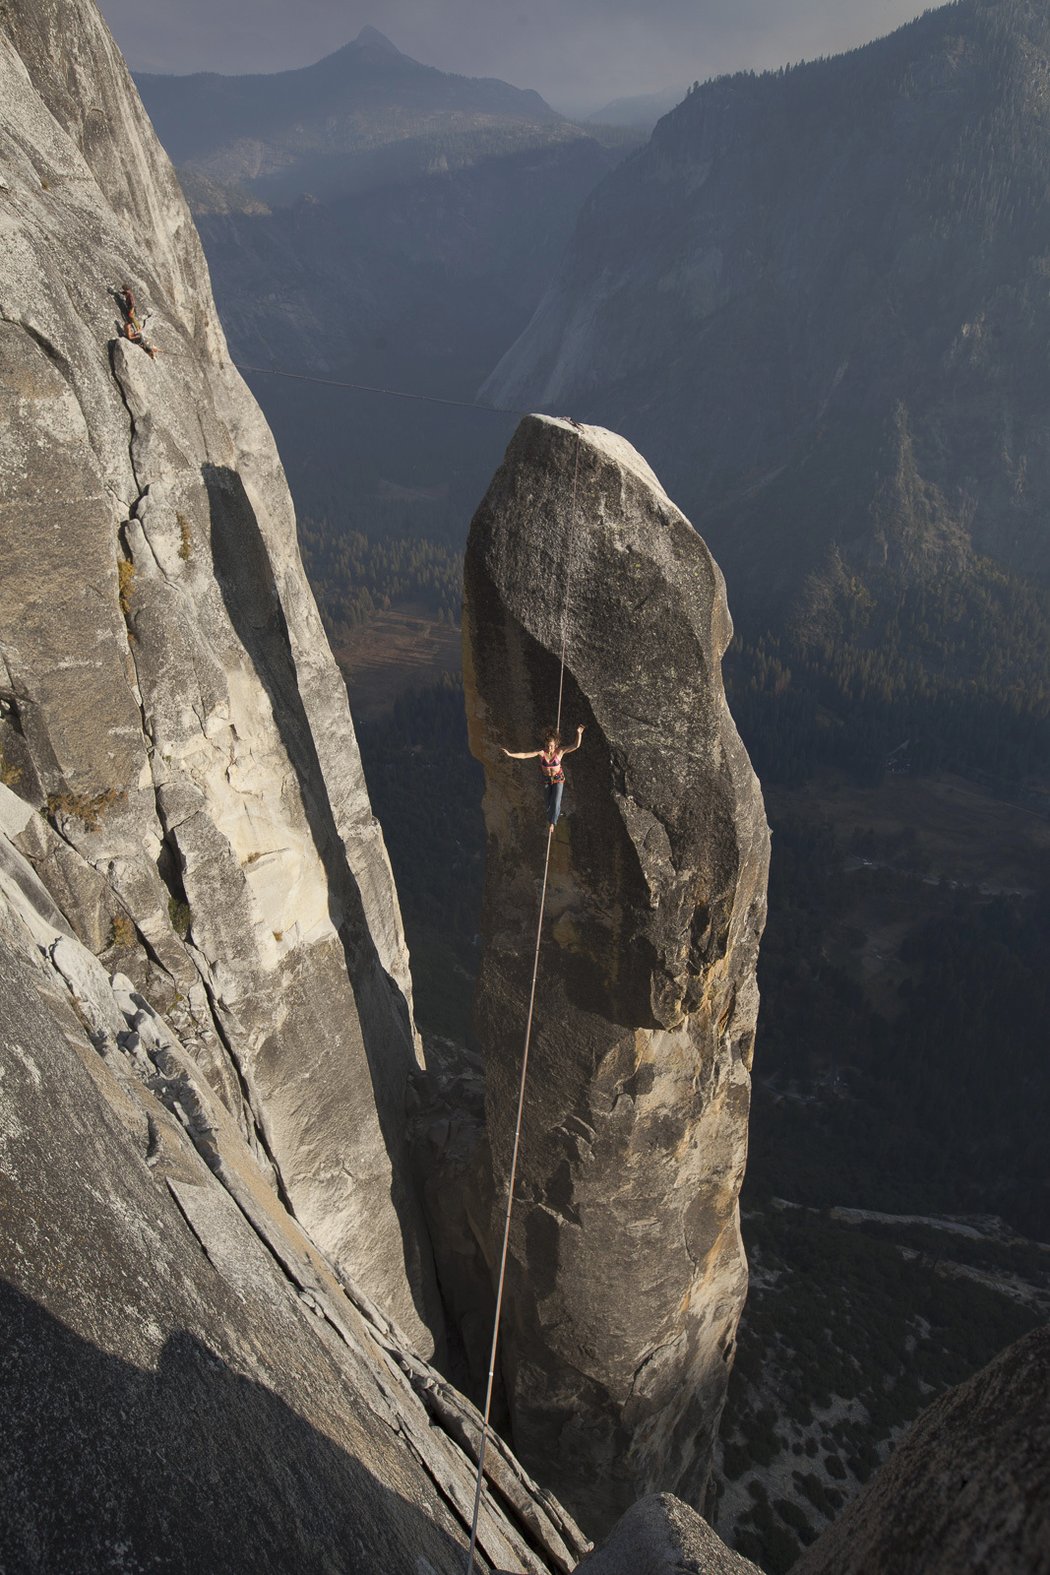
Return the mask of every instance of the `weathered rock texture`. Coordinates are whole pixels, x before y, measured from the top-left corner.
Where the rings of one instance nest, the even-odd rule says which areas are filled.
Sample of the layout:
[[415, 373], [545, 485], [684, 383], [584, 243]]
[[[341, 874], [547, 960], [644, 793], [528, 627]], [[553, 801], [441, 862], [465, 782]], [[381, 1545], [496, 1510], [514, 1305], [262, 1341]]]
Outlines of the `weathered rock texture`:
[[718, 1536], [696, 1512], [670, 1494], [659, 1494], [640, 1500], [621, 1518], [601, 1546], [583, 1560], [577, 1568], [588, 1575], [762, 1575], [757, 1565], [728, 1549]]
[[1050, 1558], [1050, 1328], [1044, 1326], [1017, 1342], [968, 1382], [947, 1393], [924, 1413], [865, 1491], [821, 1537], [794, 1568], [793, 1575], [987, 1575], [1048, 1575]]
[[[0, 520], [0, 741], [4, 778], [35, 811], [16, 835], [76, 935], [135, 982], [169, 1018], [313, 1238], [428, 1351], [439, 1321], [432, 1273], [403, 1164], [404, 1082], [416, 1059], [406, 948], [383, 839], [370, 810], [346, 700], [299, 560], [290, 498], [269, 430], [227, 356], [199, 243], [170, 165], [158, 146], [121, 58], [90, 0], [0, 0], [0, 235], [4, 256], [0, 289], [0, 462], [4, 500]], [[128, 281], [152, 314], [147, 331], [163, 352], [156, 362], [121, 337], [113, 289]]]
[[[607, 431], [532, 416], [522, 423], [471, 528], [465, 572], [464, 647], [471, 747], [486, 769], [487, 865], [476, 1026], [485, 1059], [487, 1129], [499, 1202], [508, 1169], [546, 828], [536, 763], [507, 761], [498, 747], [531, 748], [556, 718], [564, 594], [568, 584], [564, 731], [587, 724], [583, 748], [569, 759], [568, 816], [555, 835], [533, 1039], [518, 1206], [513, 1230], [503, 1363], [515, 1448], [593, 1530], [608, 1525], [640, 1492], [665, 1487], [696, 1503], [706, 1478], [746, 1283], [736, 1204], [745, 1162], [751, 1062], [757, 1007], [755, 962], [765, 911], [768, 835], [759, 788], [726, 706], [719, 665], [731, 632], [721, 575], [702, 542], [633, 448]], [[485, 1221], [490, 1262], [497, 1250], [501, 1220]]]
[[[436, 1372], [408, 1351], [397, 1329], [358, 1291], [338, 1277], [281, 1204], [224, 1104], [210, 1088], [199, 1066], [125, 975], [111, 976], [70, 928], [30, 863], [14, 846], [29, 812], [0, 785], [0, 1412], [0, 1568], [13, 1572], [129, 1570], [397, 1572], [409, 1575], [462, 1575], [479, 1431], [477, 1414]], [[586, 1547], [571, 1521], [496, 1442], [480, 1525], [481, 1568], [566, 1575]]]

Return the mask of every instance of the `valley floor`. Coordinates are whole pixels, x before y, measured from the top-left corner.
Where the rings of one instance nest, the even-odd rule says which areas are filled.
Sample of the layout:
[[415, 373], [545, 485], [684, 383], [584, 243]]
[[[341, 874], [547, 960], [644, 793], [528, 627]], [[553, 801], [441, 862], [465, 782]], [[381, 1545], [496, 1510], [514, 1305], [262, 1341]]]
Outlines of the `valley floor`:
[[412, 690], [438, 682], [444, 674], [459, 674], [461, 663], [460, 628], [441, 622], [422, 607], [403, 606], [380, 612], [348, 633], [334, 652], [346, 679], [353, 714], [356, 720], [373, 721], [388, 712], [398, 698]]

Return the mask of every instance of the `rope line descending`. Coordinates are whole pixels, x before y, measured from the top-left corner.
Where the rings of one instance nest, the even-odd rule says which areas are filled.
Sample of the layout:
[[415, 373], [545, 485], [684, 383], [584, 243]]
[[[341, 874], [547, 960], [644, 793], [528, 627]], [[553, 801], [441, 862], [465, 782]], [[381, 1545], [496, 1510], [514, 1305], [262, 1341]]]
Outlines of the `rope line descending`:
[[[548, 829], [520, 1076], [516, 1120], [508, 1187], [481, 1433], [478, 1457], [470, 1536], [464, 1575], [473, 1575], [484, 1475], [484, 1464], [491, 1425], [490, 1421], [509, 1248], [509, 1240], [518, 1163], [520, 1152], [528, 1065], [534, 1016], [544, 915], [554, 829], [553, 823]], [[567, 650], [567, 625], [573, 555], [572, 548], [576, 522], [579, 463], [582, 428], [575, 422], [577, 438], [575, 452], [565, 587], [561, 622], [562, 630], [556, 732], [560, 731]]]
[[513, 1198], [521, 1141], [528, 1060], [537, 984], [542, 930], [554, 827], [550, 826], [548, 832], [533, 964], [512, 1157], [502, 1243], [500, 1269], [490, 1351], [482, 1431], [479, 1449], [469, 1548], [466, 1569], [468, 1575], [473, 1573], [484, 1472], [484, 1463], [488, 1438], [502, 1305], [504, 1294]]
[[521, 417], [529, 413], [523, 410], [482, 404], [477, 401], [463, 400], [424, 394], [375, 385], [367, 385], [351, 381], [321, 377], [314, 374], [290, 371], [276, 367], [260, 367], [230, 360], [229, 364], [243, 373], [272, 376], [329, 387], [369, 393], [406, 400], [482, 411], [493, 415], [509, 415]]

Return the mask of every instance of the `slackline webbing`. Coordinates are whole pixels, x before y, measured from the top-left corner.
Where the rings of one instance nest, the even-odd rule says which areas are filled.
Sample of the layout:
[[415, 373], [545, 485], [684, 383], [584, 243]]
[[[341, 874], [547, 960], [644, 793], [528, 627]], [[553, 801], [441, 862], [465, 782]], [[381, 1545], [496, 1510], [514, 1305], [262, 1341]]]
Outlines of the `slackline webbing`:
[[[471, 1528], [465, 1575], [473, 1575], [484, 1474], [484, 1465], [489, 1431], [502, 1308], [504, 1295], [515, 1184], [520, 1151], [529, 1056], [537, 987], [541, 943], [554, 827], [551, 823], [548, 828], [520, 1077], [516, 1119], [501, 1251], [474, 1496]], [[556, 733], [560, 731], [567, 646], [568, 614], [573, 556], [573, 539], [576, 521], [579, 461], [582, 432], [577, 423], [577, 429], [565, 585], [561, 624], [561, 648]]]

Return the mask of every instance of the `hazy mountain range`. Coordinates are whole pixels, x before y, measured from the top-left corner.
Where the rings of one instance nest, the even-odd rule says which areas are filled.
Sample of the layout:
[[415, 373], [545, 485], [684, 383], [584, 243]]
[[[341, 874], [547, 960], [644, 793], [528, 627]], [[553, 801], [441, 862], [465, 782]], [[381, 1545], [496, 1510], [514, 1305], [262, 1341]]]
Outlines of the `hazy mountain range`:
[[[431, 138], [441, 140], [446, 161], [460, 152], [470, 159], [478, 154], [473, 140], [483, 127], [511, 136], [510, 127], [553, 128], [567, 124], [536, 92], [520, 90], [498, 80], [469, 78], [445, 73], [412, 60], [374, 28], [366, 27], [351, 43], [309, 67], [266, 75], [227, 76], [205, 73], [179, 77], [143, 74], [136, 81], [156, 128], [175, 163], [223, 181], [247, 180], [255, 195], [283, 199], [329, 186], [341, 193], [388, 177], [398, 168], [407, 175], [432, 166]], [[382, 154], [398, 147], [400, 160]]]
[[909, 561], [913, 570], [984, 553], [1012, 571], [1044, 578], [1050, 569], [1046, 505], [1050, 490], [1050, 391], [1043, 348], [1050, 333], [1046, 172], [1050, 165], [1049, 16], [1023, 0], [960, 0], [851, 55], [758, 77], [748, 74], [708, 82], [659, 123], [647, 147], [608, 178], [584, 206], [568, 255], [530, 324], [485, 387], [495, 402], [565, 408], [625, 431], [639, 443], [711, 542], [730, 579], [733, 606], [780, 603], [838, 547], [857, 568]]
[[612, 100], [587, 116], [587, 122], [599, 125], [634, 127], [649, 133], [661, 117], [671, 111], [681, 101], [685, 90], [633, 95]]
[[[207, 251], [222, 316], [237, 360], [467, 400], [529, 316], [556, 265], [584, 197], [642, 134], [573, 124], [532, 93], [501, 82], [447, 74], [412, 60], [371, 27], [350, 44], [311, 67], [265, 76], [139, 77], [138, 86], [190, 199]], [[300, 505], [371, 530], [462, 531], [476, 497], [510, 433], [507, 424], [417, 408], [408, 424], [404, 406], [334, 399], [330, 390], [259, 383]]]

